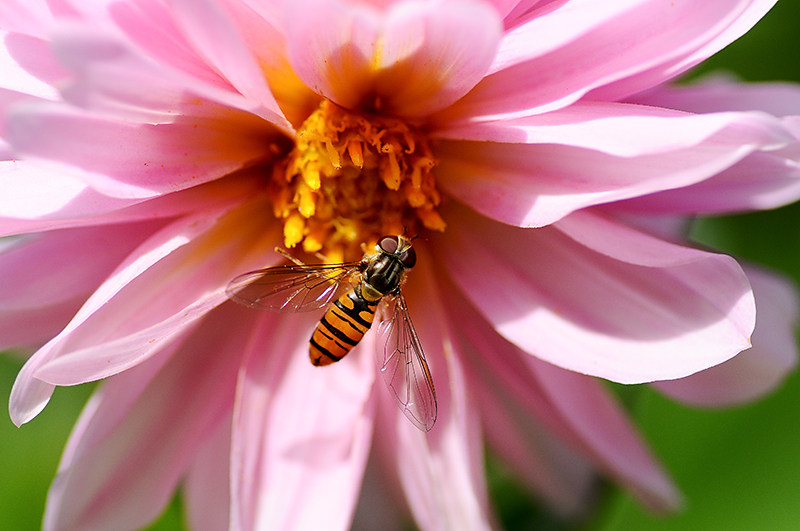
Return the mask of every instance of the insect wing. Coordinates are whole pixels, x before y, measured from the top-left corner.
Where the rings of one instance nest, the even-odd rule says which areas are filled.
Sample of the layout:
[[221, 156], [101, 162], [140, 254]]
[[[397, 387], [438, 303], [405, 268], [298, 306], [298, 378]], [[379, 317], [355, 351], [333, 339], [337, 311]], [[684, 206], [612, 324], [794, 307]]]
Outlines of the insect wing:
[[322, 308], [335, 299], [345, 290], [352, 286], [354, 274], [357, 270], [359, 261], [341, 264], [293, 265], [282, 265], [246, 273], [235, 278], [229, 284], [226, 291], [229, 298], [245, 306], [265, 310], [284, 312], [304, 312]]
[[437, 403], [432, 377], [419, 340], [409, 315], [405, 299], [401, 293], [393, 300], [389, 300], [382, 307], [382, 319], [378, 329], [377, 356], [381, 374], [395, 401], [408, 419], [421, 430], [428, 431], [433, 427], [437, 417]]

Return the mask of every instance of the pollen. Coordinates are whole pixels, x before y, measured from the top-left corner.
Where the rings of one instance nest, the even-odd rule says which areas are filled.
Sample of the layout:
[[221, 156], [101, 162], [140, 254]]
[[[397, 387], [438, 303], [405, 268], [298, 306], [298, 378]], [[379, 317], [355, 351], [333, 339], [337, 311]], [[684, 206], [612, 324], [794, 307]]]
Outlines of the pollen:
[[274, 166], [270, 182], [270, 195], [275, 216], [284, 221], [284, 244], [290, 248], [300, 245], [308, 253], [320, 253], [333, 263], [361, 258], [365, 247], [371, 247], [385, 234], [415, 234], [421, 227], [442, 232], [446, 224], [436, 210], [442, 199], [436, 187], [433, 171], [436, 161], [424, 132], [396, 118], [356, 113], [343, 109], [328, 101], [323, 101], [299, 128], [295, 146], [282, 163]]

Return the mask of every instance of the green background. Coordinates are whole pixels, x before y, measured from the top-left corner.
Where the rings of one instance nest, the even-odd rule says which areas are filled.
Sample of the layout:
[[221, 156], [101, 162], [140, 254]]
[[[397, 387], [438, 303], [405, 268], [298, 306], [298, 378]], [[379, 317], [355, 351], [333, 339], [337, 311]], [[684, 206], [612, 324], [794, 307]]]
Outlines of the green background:
[[[728, 410], [695, 410], [678, 405], [643, 387], [624, 391], [632, 412], [655, 451], [686, 496], [687, 504], [682, 513], [667, 518], [650, 515], [624, 494], [611, 488], [593, 521], [580, 526], [581, 531], [799, 530], [800, 522], [800, 373], [794, 373], [778, 391], [755, 404]], [[91, 391], [91, 386], [57, 389], [49, 405], [41, 415], [19, 430], [7, 418], [0, 420], [0, 528], [16, 531], [39, 530], [46, 494], [71, 426]], [[696, 232], [697, 239], [742, 258], [768, 265], [793, 277], [800, 285], [800, 204], [777, 210], [700, 222]], [[800, 80], [800, 0], [782, 0], [753, 30], [704, 64], [701, 73], [721, 68], [734, 72], [746, 80]], [[489, 471], [492, 493], [505, 528], [519, 530], [570, 529], [553, 520], [517, 487], [512, 478], [490, 463]], [[0, 356], [0, 395], [6, 401], [21, 361], [9, 356]], [[180, 507], [177, 499], [152, 530], [181, 530]]]

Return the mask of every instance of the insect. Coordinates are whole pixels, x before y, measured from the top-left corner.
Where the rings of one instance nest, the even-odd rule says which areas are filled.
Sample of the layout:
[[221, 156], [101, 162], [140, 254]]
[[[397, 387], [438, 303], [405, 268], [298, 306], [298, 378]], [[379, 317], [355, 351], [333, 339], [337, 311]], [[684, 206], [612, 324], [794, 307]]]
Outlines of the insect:
[[367, 253], [359, 262], [307, 265], [280, 249], [275, 249], [294, 263], [276, 266], [243, 274], [233, 279], [226, 289], [229, 298], [247, 307], [280, 312], [303, 312], [328, 307], [309, 340], [309, 355], [313, 365], [323, 366], [339, 361], [356, 346], [371, 327], [377, 313], [380, 319], [376, 353], [381, 374], [395, 401], [408, 419], [421, 430], [430, 431], [437, 417], [437, 404], [433, 380], [401, 289], [407, 272], [416, 265], [416, 253], [409, 239], [403, 236], [383, 236], [375, 247], [375, 253]]

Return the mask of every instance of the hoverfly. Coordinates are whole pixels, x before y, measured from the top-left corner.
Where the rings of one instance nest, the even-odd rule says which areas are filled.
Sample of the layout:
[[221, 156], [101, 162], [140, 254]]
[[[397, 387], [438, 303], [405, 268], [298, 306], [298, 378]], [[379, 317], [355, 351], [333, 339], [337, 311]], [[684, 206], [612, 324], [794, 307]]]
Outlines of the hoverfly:
[[306, 265], [282, 250], [276, 249], [294, 263], [248, 272], [233, 279], [226, 289], [229, 298], [247, 307], [280, 312], [303, 312], [328, 307], [309, 340], [309, 355], [313, 365], [324, 366], [339, 361], [362, 339], [373, 323], [376, 313], [380, 314], [376, 354], [383, 378], [395, 401], [408, 419], [421, 430], [428, 431], [433, 427], [437, 416], [436, 396], [431, 374], [418, 337], [413, 326], [401, 288], [407, 271], [416, 264], [416, 253], [409, 239], [403, 236], [383, 236], [376, 245], [374, 253], [368, 253], [358, 262]]

